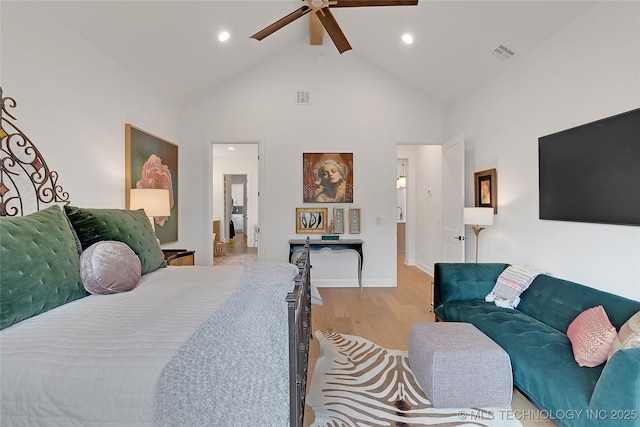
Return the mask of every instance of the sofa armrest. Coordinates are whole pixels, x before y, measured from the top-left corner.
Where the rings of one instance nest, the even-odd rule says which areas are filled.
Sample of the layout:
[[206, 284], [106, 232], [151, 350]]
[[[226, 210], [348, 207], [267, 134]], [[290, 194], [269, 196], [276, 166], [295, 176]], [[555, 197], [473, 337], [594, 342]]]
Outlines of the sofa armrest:
[[590, 410], [605, 412], [608, 418], [618, 418], [619, 422], [614, 424], [621, 426], [637, 426], [640, 420], [640, 348], [618, 350], [605, 365], [594, 389], [589, 406]]
[[436, 263], [434, 266], [434, 308], [449, 301], [464, 300], [484, 300], [485, 296], [492, 290], [496, 282], [497, 278], [509, 264], [495, 263]]

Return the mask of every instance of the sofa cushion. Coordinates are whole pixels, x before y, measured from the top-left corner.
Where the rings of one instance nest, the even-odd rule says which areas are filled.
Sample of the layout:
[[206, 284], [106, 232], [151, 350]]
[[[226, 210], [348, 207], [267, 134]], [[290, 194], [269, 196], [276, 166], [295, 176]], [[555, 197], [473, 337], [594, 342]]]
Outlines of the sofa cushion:
[[434, 266], [434, 281], [435, 285], [434, 294], [434, 302], [436, 307], [443, 303], [456, 300], [483, 300], [487, 294], [491, 291], [496, 282], [497, 278], [509, 264], [481, 263], [482, 264], [461, 263], [436, 263]]
[[579, 366], [588, 367], [593, 367], [604, 363], [606, 360], [616, 335], [616, 330], [611, 324], [603, 307], [597, 306], [588, 309], [579, 314], [569, 326], [567, 331], [567, 335], [572, 345], [572, 349], [575, 359]]
[[453, 301], [438, 307], [435, 311], [438, 316], [448, 321], [459, 321], [471, 323], [492, 339], [510, 355], [513, 368], [514, 384], [541, 407], [547, 410], [560, 410], [569, 411], [588, 407], [591, 395], [602, 370], [602, 366], [587, 369], [579, 367], [574, 359], [570, 341], [565, 334], [519, 311], [498, 307], [491, 303], [480, 300], [471, 301]]
[[21, 321], [87, 295], [82, 285], [79, 272], [79, 257], [72, 232], [64, 216], [60, 207], [56, 205], [23, 217], [0, 217], [0, 293], [0, 330]]
[[118, 241], [127, 244], [136, 254], [140, 260], [142, 268], [142, 275], [146, 274], [166, 265], [163, 253], [148, 218], [142, 209], [134, 211], [117, 209], [92, 209], [82, 208], [66, 205], [65, 212], [81, 245], [82, 249], [85, 250], [96, 242], [107, 240]]
[[[611, 427], [637, 427], [640, 419], [640, 375], [638, 375], [640, 364], [640, 348], [629, 348], [615, 352], [609, 361], [603, 365], [602, 371], [592, 395], [589, 407], [597, 411], [605, 408], [605, 414], [613, 414], [608, 421]], [[606, 423], [600, 422], [598, 427]]]
[[622, 326], [617, 334], [610, 351], [607, 358], [610, 359], [616, 351], [623, 349], [640, 348], [640, 311], [635, 314], [626, 322]]
[[569, 325], [580, 313], [587, 309], [601, 304], [608, 315], [610, 321], [617, 330], [634, 314], [640, 310], [640, 302], [602, 291], [576, 283], [542, 274], [538, 276], [523, 295], [517, 309], [545, 323], [562, 332], [566, 333]]
[[80, 273], [83, 285], [87, 291], [93, 294], [110, 294], [130, 291], [136, 287], [141, 277], [141, 264], [139, 259], [130, 247], [121, 242], [113, 241], [101, 241], [92, 245], [80, 255]]

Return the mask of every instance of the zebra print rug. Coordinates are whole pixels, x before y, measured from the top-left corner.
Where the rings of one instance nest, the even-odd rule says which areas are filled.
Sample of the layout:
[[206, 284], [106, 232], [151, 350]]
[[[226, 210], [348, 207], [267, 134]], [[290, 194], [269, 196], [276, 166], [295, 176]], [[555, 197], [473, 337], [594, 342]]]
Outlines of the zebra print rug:
[[455, 408], [435, 409], [417, 384], [409, 367], [407, 351], [385, 349], [361, 337], [320, 331], [315, 331], [320, 347], [320, 356], [315, 366], [306, 402], [314, 411], [315, 419], [311, 427], [329, 427], [344, 426], [348, 427], [409, 426], [467, 426], [512, 427], [521, 426], [508, 408]]

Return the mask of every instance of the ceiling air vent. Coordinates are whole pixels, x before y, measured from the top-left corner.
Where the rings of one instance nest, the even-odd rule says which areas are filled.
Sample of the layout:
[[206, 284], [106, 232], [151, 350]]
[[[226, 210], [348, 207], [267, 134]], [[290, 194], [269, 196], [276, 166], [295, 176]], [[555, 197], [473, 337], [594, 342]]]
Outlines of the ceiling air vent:
[[309, 91], [297, 91], [296, 98], [296, 104], [303, 105], [309, 104]]
[[503, 61], [507, 61], [512, 58], [515, 54], [512, 50], [507, 47], [503, 45], [499, 45], [499, 46], [495, 48], [492, 52], [493, 55], [499, 58]]

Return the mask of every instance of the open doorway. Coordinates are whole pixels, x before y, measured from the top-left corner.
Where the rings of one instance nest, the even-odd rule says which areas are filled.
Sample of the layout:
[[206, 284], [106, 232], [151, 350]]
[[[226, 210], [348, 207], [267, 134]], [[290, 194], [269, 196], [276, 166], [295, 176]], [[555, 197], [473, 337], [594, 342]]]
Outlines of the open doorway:
[[242, 264], [258, 260], [259, 243], [259, 143], [239, 143], [212, 143], [212, 204], [211, 208], [213, 233], [213, 264]]
[[248, 201], [247, 193], [248, 183], [248, 178], [246, 174], [227, 174], [225, 177], [225, 186], [229, 186], [229, 191], [226, 191], [225, 204], [225, 223], [229, 228], [227, 235], [228, 237], [226, 247], [227, 254], [232, 254], [253, 253], [257, 252], [257, 239], [250, 239], [248, 219], [251, 207]]
[[[395, 197], [393, 199], [394, 218], [397, 226], [398, 264], [417, 267], [427, 273], [432, 275], [434, 263], [442, 261], [442, 195], [441, 186], [442, 164], [442, 145], [435, 143], [431, 144], [396, 144], [396, 155], [393, 161]], [[401, 207], [402, 209], [402, 220], [400, 217]]]
[[407, 210], [407, 170], [408, 158], [396, 158], [396, 199], [397, 205], [396, 209], [397, 241], [397, 250], [399, 261], [402, 257], [402, 262], [405, 262], [404, 255], [406, 252], [406, 232]]

